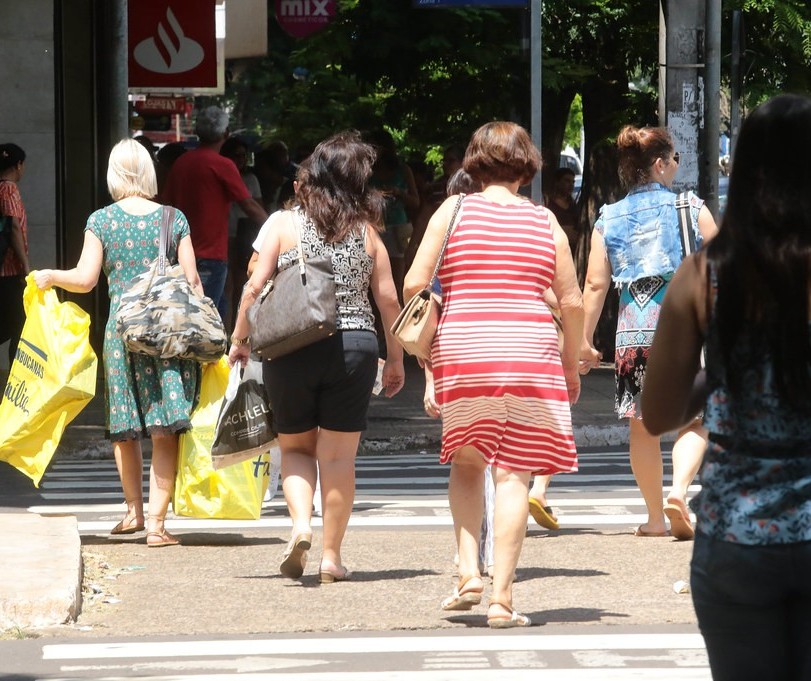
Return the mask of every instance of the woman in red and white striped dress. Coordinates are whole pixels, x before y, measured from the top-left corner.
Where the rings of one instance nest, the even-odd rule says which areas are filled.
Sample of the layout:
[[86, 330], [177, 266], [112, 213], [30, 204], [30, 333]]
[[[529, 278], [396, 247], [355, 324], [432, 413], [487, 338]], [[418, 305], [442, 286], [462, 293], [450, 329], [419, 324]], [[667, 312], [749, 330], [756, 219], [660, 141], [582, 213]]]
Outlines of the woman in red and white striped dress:
[[[493, 591], [488, 610], [488, 625], [499, 628], [529, 625], [529, 619], [512, 608], [512, 581], [526, 530], [528, 484], [532, 473], [560, 473], [578, 470], [569, 406], [579, 398], [579, 340], [583, 325], [582, 301], [567, 240], [553, 214], [518, 195], [518, 188], [533, 179], [541, 158], [524, 129], [510, 122], [495, 122], [482, 126], [473, 136], [465, 156], [464, 169], [483, 184], [483, 192], [465, 196], [439, 271], [444, 306], [432, 352], [432, 362], [443, 423], [442, 463], [451, 462], [449, 497], [459, 551], [459, 584], [441, 606], [446, 610], [466, 610], [481, 602], [483, 586], [478, 567], [478, 540], [483, 510], [484, 469], [492, 464], [496, 483]], [[457, 197], [450, 197], [434, 214], [404, 285], [407, 299], [430, 281]], [[551, 314], [542, 296], [550, 285], [559, 300], [564, 332], [564, 347], [561, 355]]]

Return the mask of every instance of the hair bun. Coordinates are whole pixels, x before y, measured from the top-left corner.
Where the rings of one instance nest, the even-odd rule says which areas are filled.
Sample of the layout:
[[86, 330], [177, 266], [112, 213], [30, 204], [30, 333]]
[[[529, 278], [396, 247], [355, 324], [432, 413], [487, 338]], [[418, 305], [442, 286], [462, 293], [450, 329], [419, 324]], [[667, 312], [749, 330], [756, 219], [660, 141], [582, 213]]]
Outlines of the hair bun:
[[637, 148], [641, 146], [641, 138], [640, 129], [630, 125], [626, 125], [621, 130], [617, 138], [617, 147], [620, 149], [626, 149]]

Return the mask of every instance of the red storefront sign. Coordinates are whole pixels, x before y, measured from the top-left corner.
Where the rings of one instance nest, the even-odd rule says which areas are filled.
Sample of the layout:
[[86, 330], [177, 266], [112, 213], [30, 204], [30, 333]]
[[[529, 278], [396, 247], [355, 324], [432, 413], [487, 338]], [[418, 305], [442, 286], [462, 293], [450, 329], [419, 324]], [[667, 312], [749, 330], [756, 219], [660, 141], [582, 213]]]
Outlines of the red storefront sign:
[[277, 20], [282, 28], [290, 35], [297, 38], [305, 37], [326, 27], [336, 14], [337, 10], [335, 0], [275, 0], [275, 12]]
[[159, 113], [170, 114], [186, 114], [191, 107], [188, 101], [185, 97], [171, 97], [149, 96], [145, 100], [135, 101], [134, 106], [135, 110], [142, 113], [146, 113], [155, 114]]
[[129, 88], [168, 88], [217, 87], [217, 57], [215, 23], [215, 0], [140, 0], [128, 3], [128, 32]]

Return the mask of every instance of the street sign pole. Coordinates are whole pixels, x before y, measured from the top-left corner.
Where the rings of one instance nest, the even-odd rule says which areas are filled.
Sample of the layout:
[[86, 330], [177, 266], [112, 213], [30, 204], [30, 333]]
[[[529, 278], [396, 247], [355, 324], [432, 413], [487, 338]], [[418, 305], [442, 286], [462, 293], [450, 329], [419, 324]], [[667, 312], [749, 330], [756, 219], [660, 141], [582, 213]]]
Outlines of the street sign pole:
[[[542, 122], [541, 108], [542, 62], [542, 32], [541, 28], [542, 8], [542, 0], [530, 0], [531, 21], [530, 32], [530, 54], [531, 66], [530, 70], [531, 86], [531, 133], [533, 142], [540, 151], [542, 144], [541, 126]], [[539, 169], [532, 181], [531, 188], [531, 197], [534, 202], [542, 203], [542, 187], [541, 180], [542, 174]]]

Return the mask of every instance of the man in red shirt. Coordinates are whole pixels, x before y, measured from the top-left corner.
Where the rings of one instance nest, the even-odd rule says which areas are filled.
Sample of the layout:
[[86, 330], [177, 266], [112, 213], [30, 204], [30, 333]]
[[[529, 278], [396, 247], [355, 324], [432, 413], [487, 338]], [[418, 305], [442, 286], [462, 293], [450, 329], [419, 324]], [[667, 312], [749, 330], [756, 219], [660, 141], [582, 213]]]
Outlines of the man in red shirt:
[[229, 116], [219, 107], [211, 106], [202, 111], [197, 117], [195, 131], [199, 139], [199, 147], [180, 156], [171, 168], [162, 196], [162, 201], [181, 210], [188, 220], [199, 273], [205, 294], [215, 302], [223, 320], [227, 319], [227, 296], [223, 295], [228, 271], [228, 219], [231, 202], [236, 202], [251, 220], [260, 225], [267, 220], [268, 215], [259, 203], [252, 198], [233, 161], [220, 155], [220, 149], [228, 134]]

